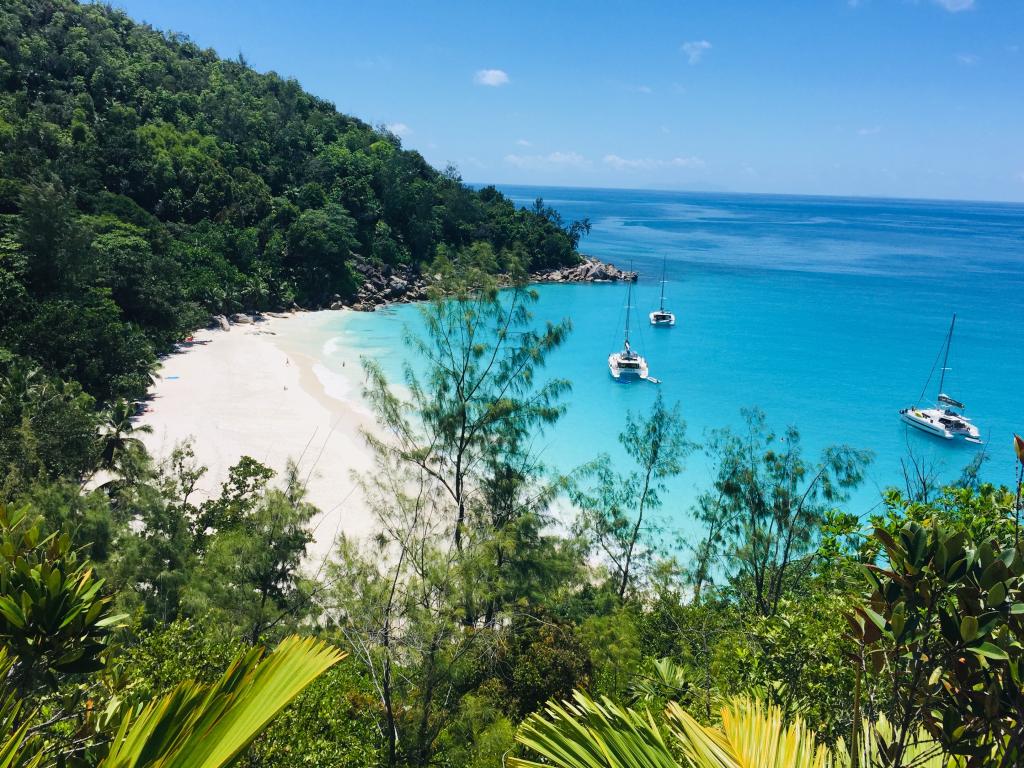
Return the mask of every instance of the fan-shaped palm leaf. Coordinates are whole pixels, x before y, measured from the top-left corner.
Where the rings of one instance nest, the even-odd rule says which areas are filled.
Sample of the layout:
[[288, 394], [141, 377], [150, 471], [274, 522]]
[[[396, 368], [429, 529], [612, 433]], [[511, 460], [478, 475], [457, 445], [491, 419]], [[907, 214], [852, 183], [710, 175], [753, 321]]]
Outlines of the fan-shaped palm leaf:
[[[542, 712], [533, 714], [523, 723], [516, 737], [518, 741], [555, 765], [564, 768], [680, 768], [665, 737], [651, 715], [619, 706], [604, 698], [599, 704], [580, 692], [574, 692], [574, 702], [549, 703]], [[546, 764], [525, 759], [509, 758], [508, 765], [512, 768], [537, 768]]]
[[781, 709], [746, 698], [735, 698], [721, 710], [722, 726], [718, 728], [701, 725], [674, 702], [670, 703], [666, 712], [667, 718], [687, 757], [697, 768], [827, 768], [835, 763], [825, 745], [818, 744], [815, 734], [798, 717], [789, 725], [785, 724]]
[[211, 686], [190, 682], [182, 683], [170, 693], [146, 706], [135, 718], [130, 713], [124, 717], [101, 768], [218, 768], [231, 764], [285, 706], [316, 678], [344, 657], [344, 653], [322, 641], [290, 637], [283, 641], [276, 650], [264, 659], [262, 649], [255, 649], [238, 658], [219, 681]]

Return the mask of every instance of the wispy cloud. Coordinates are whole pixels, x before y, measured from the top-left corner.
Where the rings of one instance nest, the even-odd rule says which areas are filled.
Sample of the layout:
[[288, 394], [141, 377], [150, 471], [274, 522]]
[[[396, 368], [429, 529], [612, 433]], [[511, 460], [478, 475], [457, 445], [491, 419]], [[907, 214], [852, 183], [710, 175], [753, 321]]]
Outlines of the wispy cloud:
[[389, 132], [399, 137], [405, 137], [412, 134], [413, 130], [406, 124], [401, 122], [388, 123], [385, 127]]
[[509, 76], [504, 70], [498, 69], [481, 69], [476, 72], [473, 79], [476, 84], [485, 86], [496, 87], [502, 86], [510, 82]]
[[392, 63], [388, 58], [378, 55], [377, 56], [369, 57], [356, 61], [355, 66], [360, 69], [367, 70], [375, 69], [384, 70], [388, 70], [392, 69]]
[[686, 41], [681, 45], [681, 50], [687, 55], [689, 63], [692, 65], [699, 63], [705, 53], [712, 48], [712, 44], [708, 40]]
[[857, 130], [858, 135], [863, 136], [877, 135], [877, 134], [881, 133], [881, 126], [871, 126], [869, 127], [863, 127]]
[[516, 167], [529, 169], [564, 168], [572, 167], [579, 168], [587, 167], [591, 164], [589, 160], [579, 153], [571, 151], [567, 152], [556, 151], [546, 154], [523, 155], [517, 154], [509, 154], [504, 157], [505, 162]]
[[956, 55], [956, 59], [962, 66], [975, 66], [980, 60], [977, 55], [968, 53], [960, 53]]
[[975, 0], [934, 0], [935, 3], [951, 13], [955, 13], [973, 9], [975, 4]]
[[527, 147], [532, 147], [533, 143], [526, 139], [520, 138], [515, 142], [518, 146]]
[[643, 84], [639, 84], [637, 85], [630, 85], [626, 86], [627, 90], [632, 92], [644, 94], [653, 94], [653, 88], [647, 85]]
[[646, 170], [662, 168], [699, 168], [705, 165], [704, 161], [697, 157], [683, 157], [679, 156], [668, 159], [634, 158], [635, 159], [626, 158], [613, 154], [608, 154], [603, 157], [603, 163], [617, 170]]

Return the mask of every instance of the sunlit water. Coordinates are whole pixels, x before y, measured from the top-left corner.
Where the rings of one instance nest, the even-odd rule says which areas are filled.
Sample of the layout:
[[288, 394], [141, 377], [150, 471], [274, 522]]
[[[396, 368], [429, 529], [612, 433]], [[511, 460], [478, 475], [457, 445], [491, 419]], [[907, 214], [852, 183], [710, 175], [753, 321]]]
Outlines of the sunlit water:
[[[918, 400], [955, 311], [959, 315], [945, 390], [966, 402], [989, 447], [983, 478], [1009, 484], [1015, 472], [1012, 431], [1024, 432], [1021, 385], [1024, 380], [1024, 205], [509, 187], [503, 190], [524, 205], [540, 194], [568, 220], [588, 217], [594, 227], [582, 250], [641, 272], [634, 294], [634, 342], [646, 357], [668, 403], [680, 402], [691, 440], [699, 443], [708, 429], [739, 425], [741, 407], [758, 405], [778, 431], [791, 424], [799, 427], [807, 456], [814, 457], [828, 444], [845, 443], [875, 452], [865, 482], [845, 506], [863, 516], [877, 506], [880, 489], [902, 482], [901, 460], [911, 448], [920, 460], [938, 467], [944, 479], [955, 479], [978, 449], [959, 442], [948, 443], [905, 428], [897, 410]], [[567, 414], [557, 427], [537, 440], [548, 465], [565, 472], [606, 451], [619, 462], [625, 457], [617, 441], [627, 411], [647, 410], [659, 389], [655, 384], [616, 384], [607, 373], [607, 354], [621, 347], [626, 287], [611, 285], [541, 285], [537, 320], [571, 319], [574, 330], [566, 345], [550, 358], [548, 373], [574, 382]], [[341, 373], [341, 359], [350, 360], [344, 373], [353, 386], [352, 354], [374, 356], [397, 379], [406, 353], [401, 341], [403, 327], [418, 328], [417, 308], [402, 306], [370, 314], [341, 314], [318, 342], [325, 370]], [[688, 512], [697, 493], [711, 482], [712, 466], [698, 450], [687, 461], [686, 473], [672, 483], [664, 514], [683, 533], [694, 530]], [[679, 321], [673, 329], [653, 329], [646, 314], [657, 305], [663, 257], [667, 257], [667, 298]], [[935, 397], [937, 373], [925, 397]]]

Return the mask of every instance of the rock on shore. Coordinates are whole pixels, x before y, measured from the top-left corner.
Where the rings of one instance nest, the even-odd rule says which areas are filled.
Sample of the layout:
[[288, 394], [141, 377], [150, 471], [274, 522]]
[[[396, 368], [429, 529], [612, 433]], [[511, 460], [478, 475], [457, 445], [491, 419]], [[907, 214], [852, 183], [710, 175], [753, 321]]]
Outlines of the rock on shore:
[[623, 271], [612, 264], [603, 262], [593, 257], [585, 256], [582, 262], [577, 265], [536, 273], [531, 277], [538, 282], [557, 282], [561, 283], [584, 282], [609, 282], [626, 281], [635, 282], [638, 274], [634, 271]]
[[[355, 267], [364, 279], [354, 299], [347, 301], [336, 295], [329, 304], [331, 309], [351, 308], [357, 311], [372, 311], [378, 307], [392, 303], [405, 303], [427, 299], [427, 279], [410, 267], [380, 266], [362, 263]], [[603, 262], [593, 257], [585, 256], [579, 264], [550, 270], [541, 270], [530, 275], [533, 282], [555, 282], [559, 283], [636, 281], [637, 273], [622, 270], [609, 263]]]

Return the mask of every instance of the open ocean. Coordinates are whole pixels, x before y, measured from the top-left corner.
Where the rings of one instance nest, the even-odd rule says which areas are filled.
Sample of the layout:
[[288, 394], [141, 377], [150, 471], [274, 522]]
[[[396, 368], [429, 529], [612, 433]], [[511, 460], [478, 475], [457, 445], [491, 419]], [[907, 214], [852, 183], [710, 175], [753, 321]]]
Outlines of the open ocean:
[[[645, 355], [667, 403], [680, 402], [691, 440], [699, 442], [707, 429], [740, 425], [740, 408], [758, 405], [778, 431], [791, 424], [800, 428], [806, 459], [813, 460], [826, 445], [844, 443], [875, 452], [865, 482], [843, 507], [864, 517], [878, 506], [881, 489], [903, 483], [900, 462], [909, 450], [939, 468], [943, 479], [952, 481], [980, 448], [925, 436], [900, 422], [898, 409], [916, 403], [942, 344], [954, 311], [958, 316], [945, 390], [963, 401], [981, 430], [989, 456], [982, 478], [1010, 485], [1014, 480], [1013, 430], [1024, 433], [1024, 208], [1015, 204], [750, 195], [505, 186], [501, 189], [522, 205], [541, 196], [568, 220], [589, 217], [593, 231], [581, 244], [582, 251], [641, 272], [635, 294], [634, 346]], [[571, 318], [574, 329], [569, 341], [549, 361], [548, 373], [570, 379], [574, 386], [565, 418], [538, 441], [548, 465], [565, 472], [604, 452], [623, 459], [617, 439], [627, 410], [647, 410], [659, 389], [655, 384], [616, 384], [607, 373], [606, 355], [621, 347], [626, 287], [619, 285], [541, 285], [537, 320]], [[402, 328], [419, 324], [416, 307], [403, 306], [371, 314], [343, 314], [321, 342], [324, 370], [341, 373], [342, 350], [375, 356], [397, 380], [404, 355]], [[697, 493], [711, 483], [712, 467], [699, 450], [687, 460], [685, 473], [671, 484], [663, 514], [684, 536], [695, 529], [687, 513]], [[657, 305], [663, 257], [667, 257], [667, 305], [677, 313], [676, 328], [653, 329], [646, 314]], [[925, 397], [934, 400], [938, 374]]]

